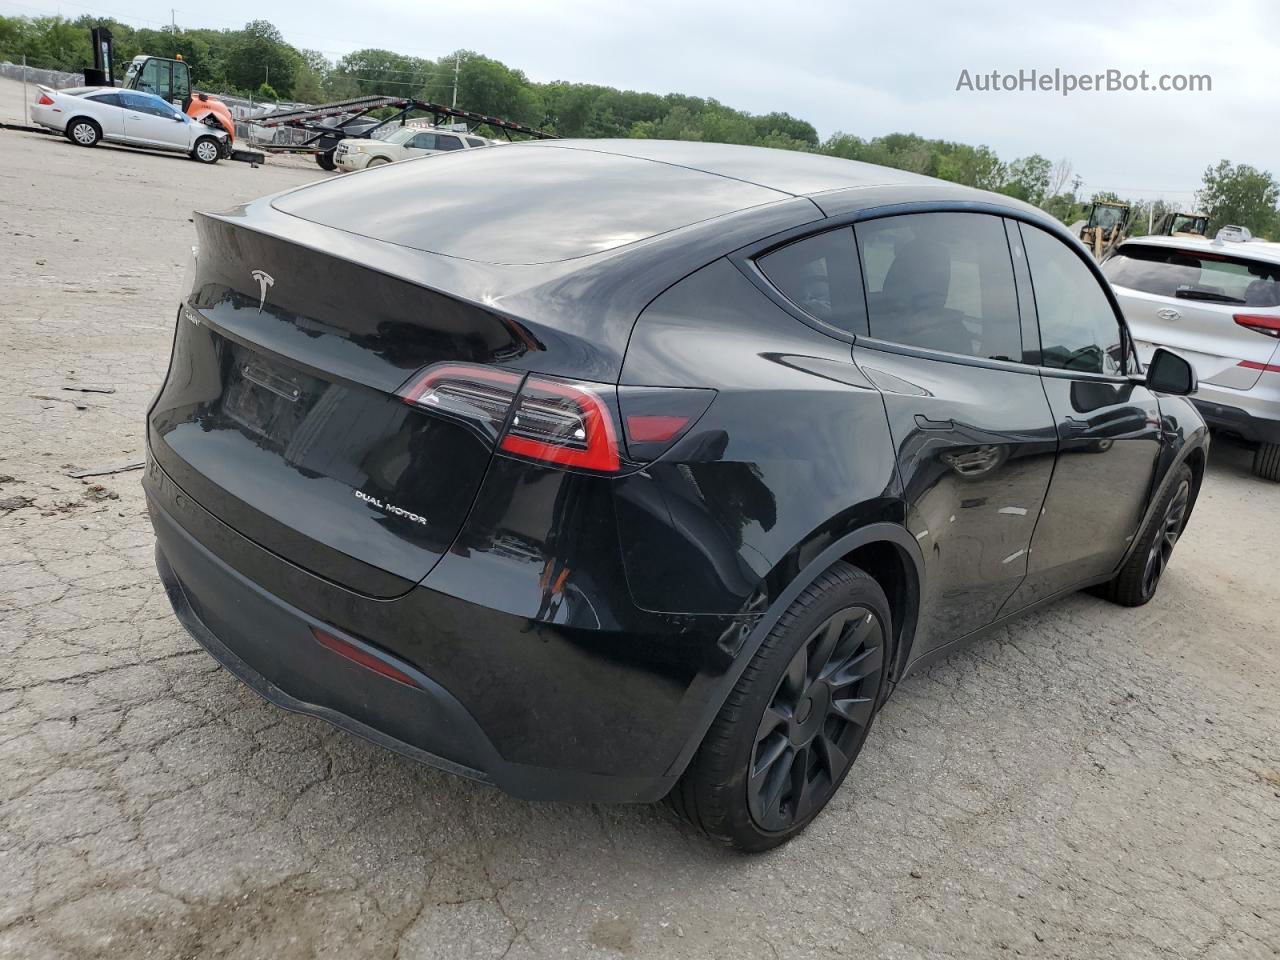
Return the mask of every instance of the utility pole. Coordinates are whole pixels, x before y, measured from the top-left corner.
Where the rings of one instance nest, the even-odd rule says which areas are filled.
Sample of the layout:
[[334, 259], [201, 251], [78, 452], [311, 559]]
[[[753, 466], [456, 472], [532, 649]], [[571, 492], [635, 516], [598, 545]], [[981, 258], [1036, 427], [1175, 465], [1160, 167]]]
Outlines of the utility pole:
[[454, 80], [451, 106], [456, 109], [457, 103], [458, 86], [460, 66], [460, 56], [455, 53], [455, 59]]
[[174, 34], [176, 34], [176, 12], [174, 8], [171, 8], [171, 29]]

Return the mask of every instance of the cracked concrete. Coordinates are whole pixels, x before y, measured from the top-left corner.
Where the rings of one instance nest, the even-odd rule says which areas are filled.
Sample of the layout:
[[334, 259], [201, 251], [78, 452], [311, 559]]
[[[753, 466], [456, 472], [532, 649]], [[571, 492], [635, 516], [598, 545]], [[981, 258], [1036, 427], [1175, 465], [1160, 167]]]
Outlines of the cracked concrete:
[[[164, 373], [192, 203], [221, 207], [321, 175], [303, 164], [204, 168], [181, 159], [117, 149], [82, 150], [56, 138], [0, 131], [0, 324], [5, 375], [0, 410], [0, 499], [31, 498], [0, 518], [0, 956], [29, 958], [588, 957], [977, 957], [1276, 958], [1280, 941], [1280, 637], [1275, 573], [1280, 556], [1280, 488], [1249, 477], [1247, 451], [1219, 440], [1196, 515], [1154, 604], [1130, 611], [1081, 595], [1037, 613], [903, 685], [884, 712], [855, 771], [826, 814], [798, 841], [772, 854], [748, 859], [707, 845], [660, 808], [530, 804], [413, 764], [322, 724], [268, 706], [212, 662], [176, 624], [155, 575], [138, 472], [74, 481], [67, 470], [140, 459], [144, 408]], [[115, 394], [66, 393], [72, 404], [39, 399], [74, 384], [116, 387]]]

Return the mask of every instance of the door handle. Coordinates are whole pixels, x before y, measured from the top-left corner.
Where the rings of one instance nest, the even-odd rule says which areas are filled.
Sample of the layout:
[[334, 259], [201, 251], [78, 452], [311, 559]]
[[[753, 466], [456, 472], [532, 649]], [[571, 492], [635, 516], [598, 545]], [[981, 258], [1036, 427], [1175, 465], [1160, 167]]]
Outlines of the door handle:
[[922, 414], [915, 414], [915, 421], [918, 427], [923, 430], [940, 431], [949, 431], [954, 429], [954, 421], [950, 419], [940, 420], [935, 420], [927, 417]]

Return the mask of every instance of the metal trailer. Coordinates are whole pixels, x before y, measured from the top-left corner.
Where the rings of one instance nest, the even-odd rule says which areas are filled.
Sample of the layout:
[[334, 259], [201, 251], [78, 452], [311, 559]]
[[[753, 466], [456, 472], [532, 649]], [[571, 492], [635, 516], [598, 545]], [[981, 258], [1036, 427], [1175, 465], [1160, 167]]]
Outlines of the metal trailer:
[[[378, 130], [389, 125], [404, 124], [412, 113], [429, 114], [437, 127], [447, 118], [467, 124], [469, 131], [483, 125], [501, 131], [511, 140], [513, 134], [538, 139], [555, 139], [557, 135], [507, 120], [427, 101], [390, 96], [370, 95], [316, 106], [276, 112], [246, 121], [253, 126], [291, 131], [293, 138], [289, 143], [255, 143], [262, 149], [274, 152], [302, 152], [315, 154], [318, 165], [327, 170], [334, 169], [333, 151], [341, 139], [370, 138]], [[371, 118], [371, 112], [390, 107], [396, 112], [385, 118]]]

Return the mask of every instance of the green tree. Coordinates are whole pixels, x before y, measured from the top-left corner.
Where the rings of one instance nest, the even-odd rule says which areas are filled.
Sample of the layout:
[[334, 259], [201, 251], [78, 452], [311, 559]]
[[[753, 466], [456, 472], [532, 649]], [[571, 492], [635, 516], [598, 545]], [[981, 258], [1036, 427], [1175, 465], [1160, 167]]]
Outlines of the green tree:
[[1038, 206], [1046, 201], [1053, 170], [1053, 163], [1037, 153], [1014, 161], [1008, 165], [1006, 180], [1001, 188], [1001, 192]]
[[1277, 204], [1280, 200], [1280, 186], [1270, 172], [1259, 170], [1246, 164], [1235, 165], [1224, 159], [1215, 166], [1207, 168], [1203, 176], [1203, 185], [1197, 196], [1198, 204], [1210, 218], [1210, 234], [1229, 223], [1248, 228], [1257, 237], [1268, 237], [1280, 232], [1280, 214], [1277, 210]]
[[299, 60], [298, 53], [285, 43], [278, 29], [268, 21], [258, 20], [248, 23], [231, 44], [226, 59], [226, 77], [230, 84], [242, 90], [255, 90], [262, 83], [268, 83], [286, 97], [292, 95]]

